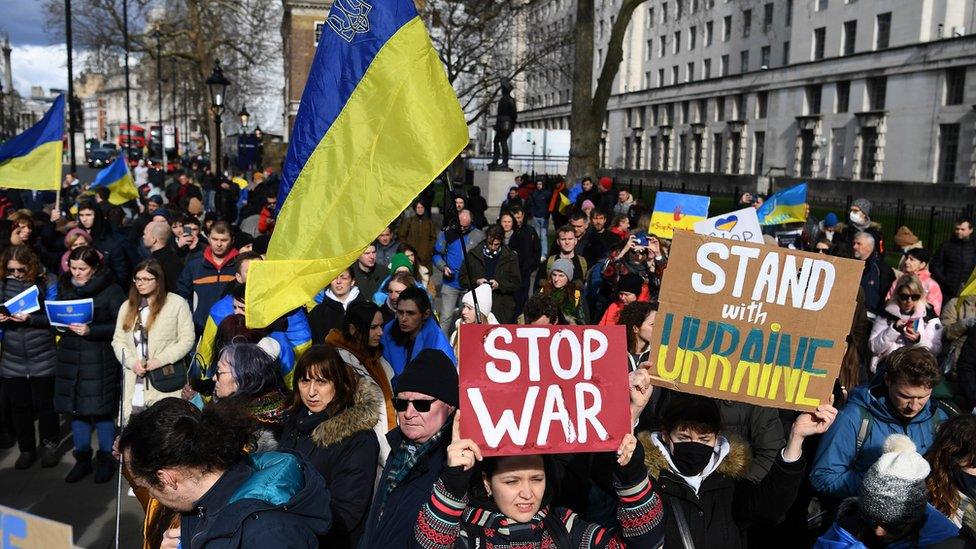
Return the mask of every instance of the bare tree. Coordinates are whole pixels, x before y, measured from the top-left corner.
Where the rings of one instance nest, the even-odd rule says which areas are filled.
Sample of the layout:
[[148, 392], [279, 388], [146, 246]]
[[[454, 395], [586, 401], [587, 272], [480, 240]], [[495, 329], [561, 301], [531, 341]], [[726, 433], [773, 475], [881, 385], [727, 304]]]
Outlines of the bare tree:
[[627, 28], [637, 7], [647, 0], [620, 0], [620, 5], [612, 25], [604, 61], [597, 78], [595, 91], [593, 86], [594, 16], [594, 0], [576, 0], [575, 44], [574, 49], [576, 62], [573, 77], [571, 114], [570, 119], [571, 140], [567, 178], [572, 181], [587, 175], [595, 174], [599, 166], [599, 154], [602, 126], [613, 84], [623, 57], [623, 42]]
[[538, 0], [427, 0], [420, 8], [421, 15], [428, 24], [433, 45], [445, 67], [449, 81], [454, 86], [469, 126], [489, 114], [504, 79], [515, 80], [528, 70], [534, 70], [551, 59], [553, 54], [567, 43], [570, 29], [562, 29], [552, 32], [528, 32], [520, 31], [516, 26], [527, 24], [527, 15]]

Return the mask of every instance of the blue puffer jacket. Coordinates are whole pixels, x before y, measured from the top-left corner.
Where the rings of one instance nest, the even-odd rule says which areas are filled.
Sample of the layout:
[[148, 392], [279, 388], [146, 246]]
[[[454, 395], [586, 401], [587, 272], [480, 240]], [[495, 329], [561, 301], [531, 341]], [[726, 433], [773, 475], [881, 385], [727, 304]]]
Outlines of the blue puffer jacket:
[[382, 356], [391, 366], [395, 375], [399, 375], [408, 363], [424, 349], [438, 349], [442, 351], [457, 365], [457, 361], [452, 347], [448, 339], [440, 328], [433, 315], [430, 315], [424, 323], [413, 344], [412, 351], [408, 357], [406, 348], [396, 343], [392, 336], [392, 331], [397, 322], [395, 318], [386, 324], [380, 341], [383, 349]]
[[[927, 520], [920, 533], [917, 547], [927, 547], [941, 542], [958, 534], [959, 530], [955, 525], [933, 507], [927, 504]], [[839, 522], [835, 522], [814, 544], [813, 549], [867, 549], [867, 546], [842, 527]], [[915, 546], [907, 541], [899, 541], [886, 546], [889, 549], [908, 549]]]
[[472, 228], [464, 234], [465, 250], [461, 246], [461, 240], [456, 229], [448, 232], [440, 231], [435, 242], [433, 261], [434, 266], [439, 270], [443, 271], [444, 266], [448, 266], [453, 271], [451, 277], [445, 277], [442, 283], [456, 289], [461, 289], [460, 280], [460, 270], [463, 264], [465, 253], [484, 240], [484, 234], [480, 229]]
[[[864, 474], [881, 455], [884, 442], [888, 436], [895, 433], [907, 435], [914, 443], [919, 453], [924, 454], [932, 444], [936, 427], [948, 417], [933, 401], [929, 401], [925, 408], [906, 424], [901, 418], [895, 416], [888, 406], [887, 387], [884, 382], [884, 376], [878, 376], [873, 384], [854, 389], [846, 406], [841, 410], [832, 426], [824, 435], [819, 445], [810, 477], [811, 484], [819, 492], [840, 498], [855, 496]], [[855, 447], [864, 419], [866, 431], [860, 451]]]
[[303, 459], [289, 453], [268, 452], [251, 456], [244, 462], [224, 473], [228, 479], [221, 478], [204, 498], [208, 505], [197, 512], [184, 515], [181, 521], [181, 545], [184, 549], [255, 548], [285, 547], [294, 548], [318, 548], [317, 536], [326, 534], [331, 527], [330, 495], [320, 474]]

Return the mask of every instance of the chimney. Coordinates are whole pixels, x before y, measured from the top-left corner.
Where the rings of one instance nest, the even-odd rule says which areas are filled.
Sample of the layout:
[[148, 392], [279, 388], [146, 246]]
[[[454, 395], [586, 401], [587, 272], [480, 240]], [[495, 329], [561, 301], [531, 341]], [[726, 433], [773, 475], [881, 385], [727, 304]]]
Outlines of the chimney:
[[3, 58], [3, 71], [4, 75], [3, 88], [5, 93], [11, 93], [13, 90], [13, 85], [11, 63], [11, 49], [9, 39], [9, 37], [5, 37], [2, 48]]

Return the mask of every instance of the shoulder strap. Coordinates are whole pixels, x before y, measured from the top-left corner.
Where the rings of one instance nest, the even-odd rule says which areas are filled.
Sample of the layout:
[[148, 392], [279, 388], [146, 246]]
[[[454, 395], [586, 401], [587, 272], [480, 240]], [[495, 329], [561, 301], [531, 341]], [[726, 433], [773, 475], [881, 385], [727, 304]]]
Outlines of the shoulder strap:
[[564, 510], [553, 508], [543, 519], [543, 523], [546, 529], [549, 533], [556, 547], [560, 549], [574, 549], [580, 545], [571, 545], [570, 537], [565, 524], [555, 515], [559, 512]]
[[860, 417], [860, 423], [857, 434], [856, 441], [856, 445], [855, 460], [859, 455], [864, 443], [870, 434], [871, 426], [871, 415], [865, 408], [858, 406]]
[[689, 527], [682, 510], [677, 502], [677, 498], [668, 497], [666, 500], [671, 509], [680, 534], [682, 545], [684, 549], [694, 549], [695, 545]]

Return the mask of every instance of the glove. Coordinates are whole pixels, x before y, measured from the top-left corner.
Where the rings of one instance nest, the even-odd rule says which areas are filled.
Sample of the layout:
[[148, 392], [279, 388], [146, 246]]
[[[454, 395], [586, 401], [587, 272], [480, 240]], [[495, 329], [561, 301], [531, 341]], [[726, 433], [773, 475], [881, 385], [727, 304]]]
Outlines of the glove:
[[968, 328], [972, 328], [972, 327], [976, 326], [976, 317], [967, 317], [962, 321], [964, 325]]

